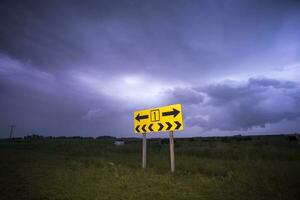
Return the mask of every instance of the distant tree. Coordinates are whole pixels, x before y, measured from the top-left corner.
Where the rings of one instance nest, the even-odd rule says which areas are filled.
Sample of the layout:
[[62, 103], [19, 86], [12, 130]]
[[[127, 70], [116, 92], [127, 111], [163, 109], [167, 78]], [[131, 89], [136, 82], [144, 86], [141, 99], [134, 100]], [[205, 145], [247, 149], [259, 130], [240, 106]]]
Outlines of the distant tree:
[[96, 139], [109, 140], [115, 140], [116, 138], [117, 137], [107, 136], [100, 136], [96, 137]]
[[73, 136], [71, 137], [67, 138], [69, 139], [83, 139], [83, 137], [81, 136]]
[[36, 134], [34, 134], [30, 135], [24, 136], [24, 139], [28, 140], [37, 139], [43, 139], [44, 137], [44, 136]]
[[56, 137], [56, 139], [67, 139], [67, 137], [65, 136], [58, 136], [60, 137]]

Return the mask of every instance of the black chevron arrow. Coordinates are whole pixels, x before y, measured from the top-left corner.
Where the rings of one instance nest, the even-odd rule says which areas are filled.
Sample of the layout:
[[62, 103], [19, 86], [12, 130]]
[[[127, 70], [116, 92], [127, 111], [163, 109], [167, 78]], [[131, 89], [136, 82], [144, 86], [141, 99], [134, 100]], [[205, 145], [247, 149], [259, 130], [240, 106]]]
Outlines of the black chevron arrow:
[[158, 130], [159, 131], [161, 131], [163, 128], [164, 127], [163, 124], [159, 123], [157, 124], [160, 126]]
[[178, 125], [174, 128], [177, 129], [179, 129], [180, 128], [182, 124], [180, 122], [176, 121], [175, 120], [175, 124]]
[[140, 132], [139, 128], [140, 126], [141, 125], [137, 125], [135, 129], [137, 132]]
[[145, 126], [146, 128], [146, 124], [144, 124], [141, 129], [145, 132], [146, 132]]
[[134, 118], [138, 121], [140, 121], [142, 119], [146, 119], [150, 116], [146, 115], [140, 115], [140, 113], [138, 113], [138, 115]]
[[173, 125], [169, 122], [166, 122], [166, 123], [168, 126], [166, 130], [170, 130], [172, 126]]
[[152, 127], [153, 125], [154, 124], [150, 124], [148, 128], [150, 131], [153, 131]]
[[174, 119], [180, 112], [180, 111], [174, 108], [173, 109], [172, 111], [164, 112], [163, 111], [162, 116], [169, 116], [173, 115]]

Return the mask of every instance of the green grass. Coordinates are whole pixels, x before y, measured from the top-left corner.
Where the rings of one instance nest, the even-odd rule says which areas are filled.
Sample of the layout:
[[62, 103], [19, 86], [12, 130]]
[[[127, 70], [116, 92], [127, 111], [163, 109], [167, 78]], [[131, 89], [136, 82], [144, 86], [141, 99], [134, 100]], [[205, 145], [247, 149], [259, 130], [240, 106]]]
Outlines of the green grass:
[[64, 140], [44, 140], [21, 141], [13, 143], [0, 141], [0, 199], [6, 200], [17, 199], [52, 199], [63, 200], [70, 199], [74, 200], [79, 199], [140, 199], [157, 199], [171, 200], [181, 199], [207, 199], [211, 200], [218, 199], [253, 199], [290, 200], [299, 199], [300, 183], [300, 145], [295, 142], [285, 142], [245, 141], [233, 141], [229, 142], [213, 141], [206, 142], [198, 141], [179, 141], [175, 144], [176, 170], [174, 174], [169, 172], [168, 144], [161, 145], [152, 140], [148, 146], [148, 170], [141, 169], [141, 141], [132, 142], [120, 147], [114, 146], [112, 141], [90, 140], [78, 140], [74, 139]]

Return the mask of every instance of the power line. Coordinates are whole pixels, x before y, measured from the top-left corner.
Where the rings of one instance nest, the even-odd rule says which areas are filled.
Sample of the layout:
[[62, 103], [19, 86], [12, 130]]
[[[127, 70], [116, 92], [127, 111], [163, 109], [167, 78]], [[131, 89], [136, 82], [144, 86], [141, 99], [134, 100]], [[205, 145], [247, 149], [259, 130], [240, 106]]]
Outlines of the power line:
[[10, 140], [13, 136], [13, 132], [15, 127], [15, 125], [11, 125], [9, 126], [10, 128]]

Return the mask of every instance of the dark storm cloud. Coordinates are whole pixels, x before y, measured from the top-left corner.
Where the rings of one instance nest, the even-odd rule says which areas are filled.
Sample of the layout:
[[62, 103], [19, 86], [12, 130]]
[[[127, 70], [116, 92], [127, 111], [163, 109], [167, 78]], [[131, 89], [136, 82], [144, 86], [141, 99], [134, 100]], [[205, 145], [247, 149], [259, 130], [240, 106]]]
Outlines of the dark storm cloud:
[[[226, 74], [230, 72], [229, 68], [219, 67], [221, 62], [225, 66], [232, 63], [232, 57], [236, 62], [246, 56], [250, 56], [259, 52], [268, 52], [275, 41], [275, 33], [281, 29], [283, 19], [287, 18], [290, 13], [295, 13], [298, 3], [294, 1], [253, 1], [249, 2], [231, 1], [139, 1], [31, 1], [24, 2], [20, 1], [3, 1], [1, 8], [1, 22], [0, 41], [3, 53], [16, 56], [18, 59], [29, 60], [38, 66], [52, 70], [83, 68], [95, 70], [103, 70], [113, 73], [140, 71], [146, 71], [161, 76], [178, 76], [178, 72], [197, 69], [197, 74], [203, 72], [210, 77], [217, 70], [221, 73]], [[187, 73], [181, 73], [182, 78], [188, 77]]]
[[168, 103], [177, 103], [179, 102], [184, 105], [189, 105], [202, 103], [204, 100], [204, 95], [197, 91], [193, 88], [175, 88], [171, 90], [169, 90], [165, 92], [168, 100]]
[[206, 103], [199, 106], [203, 108], [207, 108], [207, 110], [199, 110], [200, 116], [191, 117], [187, 120], [187, 124], [194, 126], [199, 126], [208, 129], [231, 130], [245, 130], [257, 127], [264, 127], [268, 124], [276, 123], [285, 120], [299, 120], [300, 116], [300, 109], [299, 111], [300, 101], [299, 97], [300, 91], [300, 84], [297, 82], [260, 78], [251, 78], [246, 83], [234, 82], [225, 82], [195, 89], [204, 93], [207, 95]]
[[97, 93], [90, 91], [85, 88], [67, 80], [59, 79], [59, 77], [47, 72], [42, 71], [30, 63], [25, 63], [4, 55], [0, 55], [0, 102], [1, 118], [0, 125], [3, 136], [7, 133], [9, 124], [13, 124], [17, 125], [16, 132], [17, 136], [36, 133], [51, 135], [84, 135], [88, 129], [90, 131], [89, 135], [100, 134], [104, 134], [108, 135], [119, 129], [111, 126], [114, 116], [124, 112], [124, 108], [118, 106], [119, 102]]
[[[300, 27], [299, 1], [282, 1], [276, 0], [254, 1], [213, 1], [209, 0], [193, 1], [116, 1], [66, 1], [56, 0], [46, 1], [30, 0], [26, 1], [2, 0], [0, 4], [0, 113], [1, 135], [7, 134], [8, 124], [15, 123], [20, 136], [32, 131], [48, 134], [64, 135], [95, 135], [104, 134], [131, 135], [132, 125], [131, 115], [134, 110], [163, 105], [169, 103], [183, 103], [187, 124], [200, 126], [208, 129], [235, 130], [279, 122], [284, 119], [293, 120], [299, 115], [292, 110], [299, 100], [298, 86], [294, 80], [297, 79], [300, 47]], [[242, 80], [268, 74], [272, 79], [249, 79], [245, 85], [237, 82], [215, 85], [209, 84], [228, 78]], [[286, 102], [277, 109], [271, 109], [281, 103]], [[278, 74], [283, 78], [291, 81], [280, 81]], [[273, 69], [284, 69], [279, 72]], [[248, 113], [242, 117], [243, 112]]]

